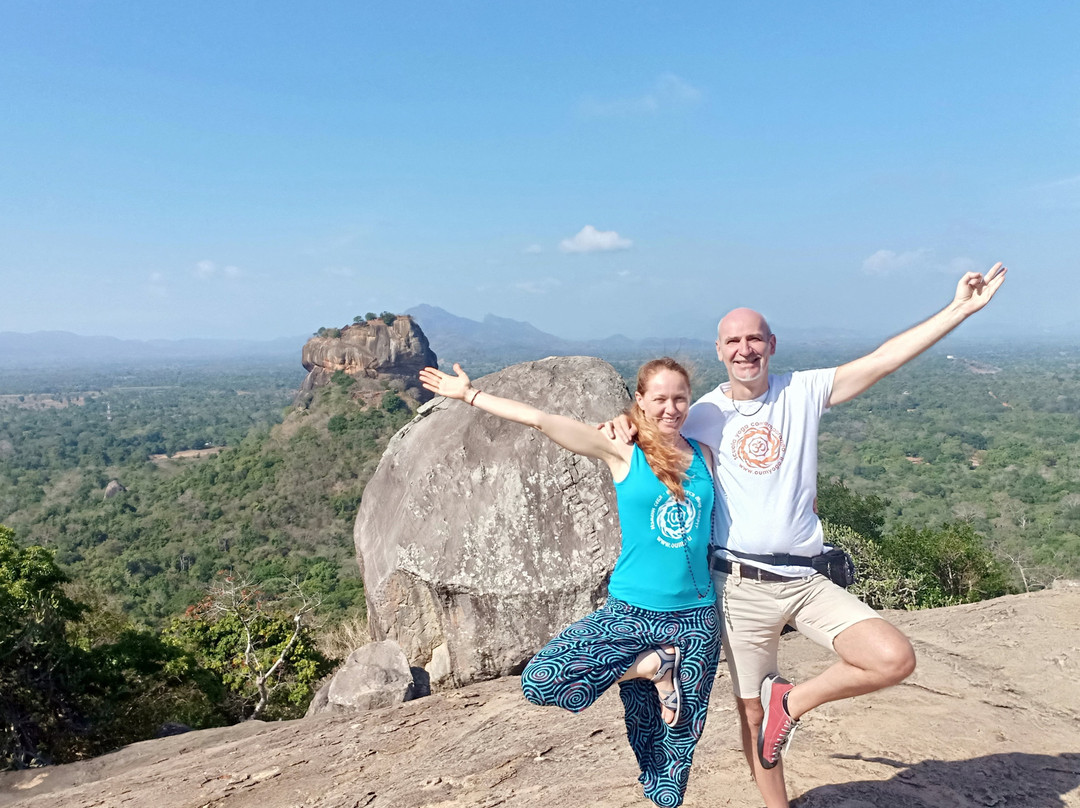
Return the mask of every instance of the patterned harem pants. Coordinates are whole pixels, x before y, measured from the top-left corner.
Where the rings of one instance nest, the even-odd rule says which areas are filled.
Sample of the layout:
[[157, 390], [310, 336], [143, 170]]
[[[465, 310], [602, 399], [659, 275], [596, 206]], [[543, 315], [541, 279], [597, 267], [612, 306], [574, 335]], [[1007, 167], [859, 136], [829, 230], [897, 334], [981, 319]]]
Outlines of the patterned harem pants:
[[640, 678], [619, 684], [628, 738], [638, 762], [645, 796], [660, 806], [679, 806], [683, 799], [695, 748], [703, 729], [718, 661], [720, 645], [716, 608], [712, 605], [671, 612], [651, 611], [610, 597], [602, 608], [566, 628], [532, 659], [521, 674], [522, 692], [531, 703], [544, 706], [556, 705], [576, 713], [585, 709], [627, 671], [641, 652], [663, 645], [678, 646], [681, 652], [681, 715], [677, 725], [671, 728], [663, 722], [655, 684]]

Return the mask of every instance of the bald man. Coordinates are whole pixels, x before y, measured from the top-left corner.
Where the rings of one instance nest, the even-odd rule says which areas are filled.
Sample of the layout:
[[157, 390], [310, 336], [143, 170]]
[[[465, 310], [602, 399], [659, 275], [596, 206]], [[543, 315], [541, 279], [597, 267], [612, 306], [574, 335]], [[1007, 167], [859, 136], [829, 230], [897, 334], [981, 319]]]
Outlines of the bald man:
[[[914, 652], [908, 638], [860, 600], [805, 564], [823, 551], [823, 531], [815, 511], [818, 423], [826, 409], [854, 398], [933, 345], [988, 303], [1005, 279], [1006, 269], [998, 262], [985, 274], [969, 272], [959, 281], [953, 301], [934, 316], [882, 344], [872, 353], [836, 368], [772, 375], [767, 370], [778, 343], [763, 315], [751, 309], [734, 309], [719, 322], [716, 350], [728, 373], [728, 380], [693, 404], [682, 433], [712, 446], [717, 458], [716, 554], [710, 559], [717, 592], [722, 594], [722, 637], [738, 707], [744, 752], [767, 808], [789, 808], [780, 755], [801, 717], [821, 704], [882, 689], [904, 680], [915, 668]], [[833, 650], [839, 659], [816, 677], [793, 685], [778, 675], [777, 655], [780, 632], [789, 623], [814, 641]]]

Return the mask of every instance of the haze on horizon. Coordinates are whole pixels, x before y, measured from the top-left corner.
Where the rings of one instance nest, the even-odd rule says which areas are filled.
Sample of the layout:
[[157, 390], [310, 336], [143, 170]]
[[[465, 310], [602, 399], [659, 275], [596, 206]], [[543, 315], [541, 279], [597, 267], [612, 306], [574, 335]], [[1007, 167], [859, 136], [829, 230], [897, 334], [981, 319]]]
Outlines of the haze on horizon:
[[280, 2], [173, 6], [114, 2], [43, 4], [19, 1], [8, 5], [0, 38], [0, 91], [5, 99], [0, 176], [0, 331], [58, 330], [135, 339], [196, 337], [272, 339], [350, 322], [354, 316], [428, 303], [477, 321], [490, 312], [571, 339], [616, 335], [709, 338], [719, 314], [739, 304], [762, 309], [776, 328], [832, 327], [885, 336], [946, 304], [961, 272], [1002, 260], [1011, 268], [1007, 287], [966, 333], [1080, 334], [1080, 226], [1080, 5], [918, 2], [892, 8], [845, 2], [724, 8], [700, 2], [674, 7], [555, 3], [533, 8], [485, 2], [368, 7], [337, 3], [311, 8]]

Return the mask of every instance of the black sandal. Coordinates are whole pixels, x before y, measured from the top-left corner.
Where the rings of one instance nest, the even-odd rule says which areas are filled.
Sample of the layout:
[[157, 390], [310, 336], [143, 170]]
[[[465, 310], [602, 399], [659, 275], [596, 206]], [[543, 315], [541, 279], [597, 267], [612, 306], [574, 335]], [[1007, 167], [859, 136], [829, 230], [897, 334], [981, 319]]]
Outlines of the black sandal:
[[660, 661], [658, 672], [650, 679], [652, 683], [659, 683], [670, 670], [671, 673], [672, 690], [663, 690], [657, 689], [660, 704], [674, 713], [670, 721], [662, 719], [667, 726], [674, 726], [678, 723], [681, 713], [680, 667], [681, 659], [681, 652], [678, 646], [672, 646], [672, 651], [668, 651], [661, 647], [654, 649]]

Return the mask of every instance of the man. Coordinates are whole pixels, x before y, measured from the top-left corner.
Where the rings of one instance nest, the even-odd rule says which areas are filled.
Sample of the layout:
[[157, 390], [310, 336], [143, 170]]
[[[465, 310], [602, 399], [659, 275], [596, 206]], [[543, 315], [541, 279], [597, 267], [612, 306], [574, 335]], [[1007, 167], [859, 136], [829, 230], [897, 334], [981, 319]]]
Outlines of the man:
[[[836, 368], [772, 376], [767, 370], [777, 342], [762, 314], [743, 308], [733, 310], [718, 323], [717, 355], [727, 368], [729, 380], [694, 403], [682, 433], [711, 445], [717, 453], [717, 552], [711, 562], [717, 592], [722, 595], [722, 637], [738, 707], [744, 752], [767, 808], [789, 808], [780, 754], [802, 715], [824, 703], [872, 692], [902, 682], [916, 667], [912, 645], [902, 633], [850, 593], [797, 561], [823, 553], [822, 527], [815, 511], [818, 423], [827, 408], [852, 399], [939, 341], [967, 318], [984, 307], [1003, 283], [1007, 269], [998, 262], [984, 275], [970, 271], [959, 281], [953, 301], [937, 314], [888, 341], [868, 355]], [[838, 655], [837, 662], [810, 680], [793, 685], [777, 675], [777, 655], [780, 633], [787, 623]]]

